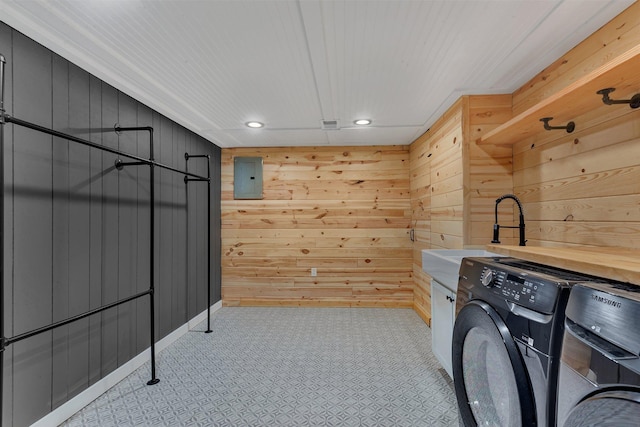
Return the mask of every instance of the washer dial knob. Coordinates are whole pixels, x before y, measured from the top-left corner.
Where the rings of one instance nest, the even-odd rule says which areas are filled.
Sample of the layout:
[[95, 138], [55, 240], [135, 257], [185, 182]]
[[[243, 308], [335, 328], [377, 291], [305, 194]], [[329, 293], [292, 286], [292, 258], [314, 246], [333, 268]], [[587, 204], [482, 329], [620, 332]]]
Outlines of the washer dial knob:
[[484, 269], [481, 275], [480, 279], [482, 284], [486, 287], [491, 287], [493, 284], [494, 278], [494, 274], [493, 270], [489, 269]]

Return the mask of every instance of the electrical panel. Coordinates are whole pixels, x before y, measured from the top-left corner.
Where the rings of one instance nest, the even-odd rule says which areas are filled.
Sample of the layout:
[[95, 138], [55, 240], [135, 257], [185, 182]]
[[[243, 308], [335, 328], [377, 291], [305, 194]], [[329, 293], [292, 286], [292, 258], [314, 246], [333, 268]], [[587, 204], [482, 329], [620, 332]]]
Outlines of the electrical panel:
[[234, 157], [234, 199], [262, 199], [263, 179], [263, 161], [262, 157]]

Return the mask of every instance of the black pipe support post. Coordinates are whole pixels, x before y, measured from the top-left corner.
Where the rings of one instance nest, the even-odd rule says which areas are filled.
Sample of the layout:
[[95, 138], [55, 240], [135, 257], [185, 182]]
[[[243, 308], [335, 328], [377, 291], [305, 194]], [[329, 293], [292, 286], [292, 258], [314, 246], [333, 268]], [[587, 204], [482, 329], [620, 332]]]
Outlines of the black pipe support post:
[[4, 126], [5, 122], [4, 95], [4, 69], [6, 61], [4, 56], [0, 53], [0, 425], [3, 425], [3, 403], [4, 373], [3, 369], [4, 365], [4, 354], [6, 343], [4, 332], [4, 316], [6, 312], [4, 308], [4, 295], [5, 291], [4, 286]]
[[151, 161], [150, 168], [150, 295], [150, 320], [151, 324], [150, 328], [151, 354], [151, 365], [152, 369], [151, 378], [146, 385], [152, 385], [156, 384], [160, 381], [156, 376], [155, 351], [155, 314], [154, 305], [155, 285], [154, 276], [155, 265], [154, 267], [155, 257], [154, 255], [155, 241], [154, 231], [155, 227], [155, 190], [154, 169], [155, 171], [154, 155], [153, 128], [144, 129], [149, 132], [150, 155], [149, 160]]
[[126, 163], [116, 159], [116, 169], [121, 170], [124, 166], [135, 165], [148, 164], [150, 168], [150, 219], [149, 223], [150, 231], [150, 268], [149, 272], [150, 278], [150, 286], [149, 290], [150, 302], [150, 326], [151, 378], [146, 385], [152, 385], [156, 384], [160, 381], [156, 376], [155, 349], [155, 310], [154, 305], [155, 283], [154, 277], [155, 263], [155, 257], [154, 253], [155, 245], [155, 183], [154, 170], [156, 165], [154, 157], [153, 127], [121, 127], [116, 125], [113, 130], [118, 133], [125, 131], [149, 131], [149, 158], [148, 162], [142, 161]]
[[195, 179], [189, 178], [186, 174], [184, 178], [185, 185], [192, 181], [207, 181], [208, 184], [207, 189], [207, 240], [208, 245], [207, 260], [207, 328], [205, 333], [212, 333], [211, 324], [211, 312], [210, 314], [211, 306], [211, 185], [210, 162], [210, 155], [191, 155], [185, 153], [186, 168], [188, 171], [188, 160], [191, 158], [207, 158], [207, 178], [203, 179], [199, 178]]

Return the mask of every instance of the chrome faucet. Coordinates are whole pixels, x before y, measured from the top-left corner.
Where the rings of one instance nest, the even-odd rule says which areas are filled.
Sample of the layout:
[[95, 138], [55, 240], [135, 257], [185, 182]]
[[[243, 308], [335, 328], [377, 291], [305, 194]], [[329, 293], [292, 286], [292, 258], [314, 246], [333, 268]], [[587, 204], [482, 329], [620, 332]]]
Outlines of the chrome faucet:
[[498, 223], [498, 204], [505, 199], [509, 198], [514, 200], [518, 207], [519, 211], [519, 226], [502, 226], [502, 228], [519, 228], [519, 246], [525, 246], [526, 241], [525, 238], [525, 226], [523, 210], [521, 203], [515, 195], [511, 194], [506, 194], [496, 199], [495, 210], [495, 221], [493, 229], [493, 239], [490, 243], [500, 243], [499, 238], [499, 230], [501, 226]]

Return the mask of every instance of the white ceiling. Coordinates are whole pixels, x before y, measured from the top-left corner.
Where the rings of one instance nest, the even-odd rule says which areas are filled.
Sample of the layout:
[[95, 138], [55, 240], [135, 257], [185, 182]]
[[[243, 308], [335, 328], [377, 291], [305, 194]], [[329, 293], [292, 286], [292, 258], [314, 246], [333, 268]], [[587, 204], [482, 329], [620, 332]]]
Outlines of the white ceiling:
[[[630, 0], [474, 0], [200, 0], [0, 0], [0, 19], [45, 46], [221, 147], [408, 144], [428, 129], [439, 116], [463, 94], [511, 93], [634, 2]], [[341, 130], [321, 130], [321, 120], [339, 120]], [[248, 129], [244, 124], [251, 119], [266, 123], [261, 130]], [[354, 126], [354, 119], [371, 118], [374, 124], [366, 128]]]

